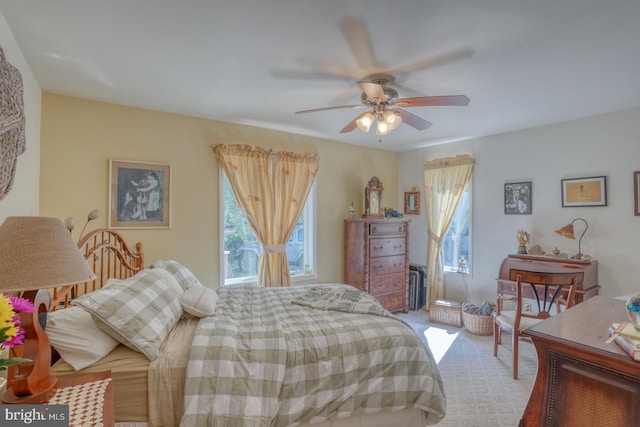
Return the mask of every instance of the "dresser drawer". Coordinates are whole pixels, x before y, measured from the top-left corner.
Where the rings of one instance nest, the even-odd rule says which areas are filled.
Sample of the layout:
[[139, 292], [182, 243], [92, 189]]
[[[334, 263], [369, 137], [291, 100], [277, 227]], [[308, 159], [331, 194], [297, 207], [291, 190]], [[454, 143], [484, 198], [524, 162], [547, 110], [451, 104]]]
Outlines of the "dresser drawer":
[[404, 273], [399, 273], [385, 276], [375, 276], [370, 279], [369, 288], [369, 292], [374, 295], [397, 291], [404, 291], [406, 288], [406, 277]]
[[406, 291], [401, 291], [380, 295], [375, 296], [385, 309], [389, 311], [398, 311], [406, 309]]
[[373, 257], [395, 255], [404, 255], [406, 252], [405, 238], [400, 237], [398, 238], [374, 239], [370, 239], [370, 256]]
[[369, 234], [372, 236], [387, 235], [396, 234], [400, 234], [404, 235], [407, 231], [407, 223], [403, 222], [402, 223], [390, 221], [388, 223], [378, 222], [369, 224]]
[[405, 273], [405, 255], [400, 255], [398, 256], [393, 256], [381, 258], [371, 258], [369, 268], [369, 275], [370, 277], [386, 275], [394, 273]]

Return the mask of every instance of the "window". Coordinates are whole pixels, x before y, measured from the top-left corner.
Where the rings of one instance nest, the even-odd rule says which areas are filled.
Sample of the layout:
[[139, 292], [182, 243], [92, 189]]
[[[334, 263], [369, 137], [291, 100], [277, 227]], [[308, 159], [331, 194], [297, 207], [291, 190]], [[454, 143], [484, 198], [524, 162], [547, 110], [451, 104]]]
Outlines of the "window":
[[470, 270], [470, 252], [471, 244], [470, 240], [471, 208], [471, 183], [470, 181], [457, 208], [451, 225], [446, 235], [443, 247], [445, 271], [469, 274]]
[[[221, 268], [225, 284], [257, 283], [258, 264], [262, 249], [260, 244], [248, 224], [234, 197], [230, 184], [225, 173], [221, 171], [222, 178], [221, 201], [221, 228], [224, 232]], [[292, 281], [308, 279], [313, 275], [315, 262], [314, 254], [315, 242], [315, 211], [314, 207], [315, 195], [315, 183], [305, 205], [292, 234], [286, 246], [287, 257]]]

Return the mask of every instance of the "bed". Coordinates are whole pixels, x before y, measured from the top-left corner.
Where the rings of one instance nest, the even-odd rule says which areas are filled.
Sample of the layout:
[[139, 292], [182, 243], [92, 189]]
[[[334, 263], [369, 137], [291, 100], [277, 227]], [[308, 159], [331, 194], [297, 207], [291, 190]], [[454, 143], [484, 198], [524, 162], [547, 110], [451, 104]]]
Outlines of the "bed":
[[59, 359], [52, 367], [52, 373], [60, 378], [86, 373], [110, 370], [112, 374], [117, 426], [315, 426], [328, 427], [373, 426], [422, 426], [439, 422], [445, 416], [446, 400], [441, 379], [432, 355], [409, 326], [386, 311], [370, 296], [343, 284], [304, 285], [287, 288], [265, 288], [254, 286], [235, 286], [212, 290], [205, 286], [180, 262], [173, 260], [157, 260], [145, 269], [141, 243], [132, 251], [117, 231], [102, 229], [88, 234], [78, 245], [96, 273], [96, 280], [56, 291], [45, 330]]

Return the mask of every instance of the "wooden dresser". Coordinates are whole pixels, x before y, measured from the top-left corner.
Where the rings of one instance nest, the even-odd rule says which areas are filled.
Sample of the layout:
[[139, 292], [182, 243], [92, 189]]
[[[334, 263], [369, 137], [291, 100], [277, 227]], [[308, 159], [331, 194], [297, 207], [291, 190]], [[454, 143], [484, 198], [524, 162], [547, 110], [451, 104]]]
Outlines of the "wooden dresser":
[[409, 220], [385, 219], [346, 219], [345, 224], [345, 260], [344, 273], [345, 283], [349, 284], [376, 297], [386, 309], [393, 312], [402, 311], [407, 312], [409, 305], [409, 266], [408, 233]]
[[[501, 294], [511, 295], [515, 295], [515, 283], [516, 277], [513, 277], [512, 271], [522, 270], [546, 273], [575, 273], [578, 279], [576, 294], [576, 302], [579, 303], [598, 294], [598, 265], [596, 260], [587, 261], [564, 258], [558, 258], [542, 256], [510, 254], [501, 262], [497, 284], [497, 292]], [[525, 293], [525, 297], [532, 298], [534, 295]]]
[[601, 296], [596, 296], [526, 330], [535, 345], [538, 357], [538, 371], [533, 389], [519, 426], [524, 427], [555, 426], [592, 426], [623, 427], [640, 426], [640, 362], [633, 361], [615, 342], [607, 343], [609, 325], [626, 321], [625, 301]]

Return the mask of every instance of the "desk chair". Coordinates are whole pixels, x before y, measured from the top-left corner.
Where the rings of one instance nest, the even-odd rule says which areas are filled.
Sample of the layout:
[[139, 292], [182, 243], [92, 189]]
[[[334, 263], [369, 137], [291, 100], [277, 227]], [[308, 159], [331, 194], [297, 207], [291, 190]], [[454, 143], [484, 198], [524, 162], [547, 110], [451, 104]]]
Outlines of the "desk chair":
[[[513, 365], [513, 378], [518, 380], [518, 346], [520, 337], [527, 337], [526, 329], [560, 311], [563, 305], [567, 309], [574, 305], [577, 282], [577, 277], [570, 273], [547, 273], [535, 272], [513, 269], [510, 273], [510, 280], [515, 280], [515, 296], [499, 294], [497, 300], [497, 310], [493, 313], [494, 333], [494, 356], [497, 356], [498, 346], [501, 342], [501, 336], [503, 332], [512, 335]], [[525, 307], [524, 299], [532, 299], [534, 304], [532, 311], [524, 311]], [[515, 304], [515, 310], [504, 310], [504, 304], [507, 300]]]

